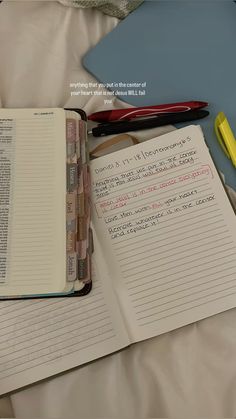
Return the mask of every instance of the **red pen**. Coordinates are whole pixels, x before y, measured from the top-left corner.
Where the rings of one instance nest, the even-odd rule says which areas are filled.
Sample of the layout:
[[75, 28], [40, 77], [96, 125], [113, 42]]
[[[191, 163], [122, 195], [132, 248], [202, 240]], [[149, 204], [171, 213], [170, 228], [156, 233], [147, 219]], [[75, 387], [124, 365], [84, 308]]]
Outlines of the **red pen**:
[[114, 121], [135, 119], [136, 118], [168, 113], [173, 113], [186, 112], [190, 110], [200, 109], [208, 106], [208, 102], [196, 101], [190, 101], [188, 102], [183, 102], [153, 106], [137, 107], [122, 109], [117, 109], [97, 112], [90, 115], [88, 117], [89, 120], [100, 122], [107, 122]]

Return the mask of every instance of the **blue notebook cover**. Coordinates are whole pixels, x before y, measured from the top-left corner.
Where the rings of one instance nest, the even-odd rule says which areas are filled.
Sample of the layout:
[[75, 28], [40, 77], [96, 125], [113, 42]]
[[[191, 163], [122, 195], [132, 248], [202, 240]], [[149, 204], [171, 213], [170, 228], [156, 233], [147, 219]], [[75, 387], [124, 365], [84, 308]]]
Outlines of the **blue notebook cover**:
[[119, 86], [120, 98], [136, 106], [141, 106], [192, 100], [201, 100], [209, 102], [210, 117], [200, 121], [206, 140], [218, 169], [224, 173], [228, 184], [236, 190], [236, 172], [230, 161], [224, 154], [216, 139], [213, 127], [216, 114], [220, 111], [224, 111], [236, 136], [236, 57], [234, 44], [236, 39], [236, 3], [230, 0], [179, 1], [160, 1], [146, 1], [123, 21], [94, 48], [88, 52], [83, 61], [85, 67], [100, 81], [104, 83], [135, 82], [146, 82], [146, 95], [135, 95], [123, 96], [122, 92], [128, 90]]

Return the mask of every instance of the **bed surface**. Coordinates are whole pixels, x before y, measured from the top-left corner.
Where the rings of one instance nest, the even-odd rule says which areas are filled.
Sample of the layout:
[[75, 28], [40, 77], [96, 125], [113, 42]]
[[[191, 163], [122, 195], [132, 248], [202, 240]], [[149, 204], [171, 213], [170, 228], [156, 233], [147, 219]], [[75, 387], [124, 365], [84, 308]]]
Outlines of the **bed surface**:
[[[57, 377], [52, 378], [0, 399], [0, 417], [48, 418], [99, 417], [133, 418], [160, 417], [236, 417], [236, 310], [234, 309], [156, 338], [151, 339]], [[81, 57], [118, 23], [117, 19], [106, 16], [97, 10], [67, 8], [55, 1], [5, 1], [0, 6], [0, 107], [82, 107], [88, 112], [95, 112], [104, 103], [101, 97], [70, 96], [70, 83], [78, 81], [93, 81], [92, 77], [81, 66]], [[113, 106], [121, 105], [115, 101]]]

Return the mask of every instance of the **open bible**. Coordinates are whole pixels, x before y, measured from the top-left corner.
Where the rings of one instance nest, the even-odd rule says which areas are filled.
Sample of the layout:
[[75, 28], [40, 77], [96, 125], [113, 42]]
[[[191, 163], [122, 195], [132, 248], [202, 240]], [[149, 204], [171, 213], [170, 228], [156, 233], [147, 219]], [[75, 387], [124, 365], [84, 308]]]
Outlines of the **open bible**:
[[90, 294], [80, 299], [69, 299], [57, 298], [52, 300], [2, 301], [0, 305], [1, 326], [0, 331], [0, 394], [4, 393], [111, 353], [139, 341], [153, 337], [226, 310], [236, 307], [236, 240], [235, 236], [236, 222], [235, 214], [213, 162], [199, 126], [190, 126], [91, 161], [90, 166], [92, 193], [92, 226], [94, 238], [93, 270], [94, 285]]
[[0, 298], [23, 298], [41, 295], [50, 296], [59, 294], [70, 295], [85, 295], [91, 288], [90, 262], [91, 264], [92, 238], [90, 232], [90, 183], [87, 146], [86, 116], [83, 111], [74, 112], [61, 109], [0, 109]]

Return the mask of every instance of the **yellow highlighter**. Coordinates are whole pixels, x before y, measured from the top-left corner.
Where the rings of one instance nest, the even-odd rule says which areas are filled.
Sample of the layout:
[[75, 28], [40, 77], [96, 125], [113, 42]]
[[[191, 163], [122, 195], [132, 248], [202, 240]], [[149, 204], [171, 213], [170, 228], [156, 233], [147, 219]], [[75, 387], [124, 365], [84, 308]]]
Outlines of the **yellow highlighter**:
[[219, 142], [221, 146], [227, 157], [231, 160], [235, 168], [236, 166], [236, 140], [230, 126], [226, 117], [224, 113], [220, 112], [216, 117], [215, 122], [215, 131]]

